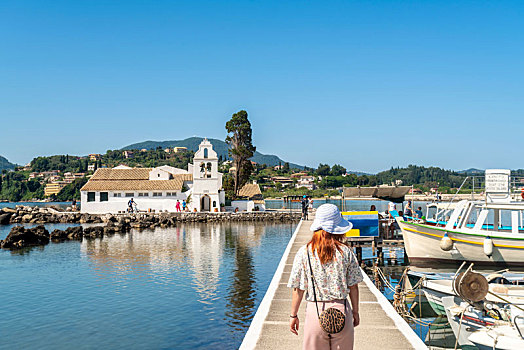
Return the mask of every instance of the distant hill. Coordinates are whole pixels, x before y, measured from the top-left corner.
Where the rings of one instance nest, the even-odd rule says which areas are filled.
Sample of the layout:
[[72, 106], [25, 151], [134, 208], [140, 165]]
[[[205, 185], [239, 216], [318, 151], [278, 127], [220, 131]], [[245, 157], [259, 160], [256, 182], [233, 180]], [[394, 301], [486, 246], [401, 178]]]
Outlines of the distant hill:
[[[122, 148], [122, 150], [143, 149], [156, 149], [158, 146], [164, 149], [170, 147], [185, 147], [192, 151], [196, 151], [203, 138], [199, 137], [193, 137], [182, 140], [162, 141], [146, 141], [129, 145]], [[274, 166], [285, 163], [287, 162], [274, 155], [267, 155], [256, 151], [254, 155], [251, 159], [258, 164], [265, 164], [270, 166]], [[228, 146], [224, 141], [216, 139], [208, 139], [212, 144], [219, 157], [221, 156], [225, 159], [230, 159], [228, 153]], [[303, 169], [304, 167], [300, 165], [289, 163], [291, 168]]]
[[485, 170], [478, 169], [474, 168], [470, 168], [470, 169], [458, 171], [459, 174], [472, 175], [484, 175], [485, 171]]
[[14, 170], [15, 166], [15, 164], [10, 163], [5, 157], [1, 156], [0, 157], [0, 171], [5, 170], [3, 169], [10, 170]]

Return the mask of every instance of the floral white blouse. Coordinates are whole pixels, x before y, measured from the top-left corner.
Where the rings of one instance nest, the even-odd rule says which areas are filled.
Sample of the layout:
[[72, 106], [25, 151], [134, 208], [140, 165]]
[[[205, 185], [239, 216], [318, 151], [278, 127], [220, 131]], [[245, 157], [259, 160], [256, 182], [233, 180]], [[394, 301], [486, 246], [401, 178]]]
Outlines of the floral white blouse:
[[[328, 301], [341, 299], [345, 299], [349, 294], [349, 287], [363, 281], [363, 277], [356, 258], [350, 247], [342, 246], [342, 253], [337, 250], [333, 260], [323, 265], [321, 263], [315, 251], [314, 255], [309, 247], [309, 254], [315, 280], [315, 290], [318, 301]], [[310, 301], [314, 301], [313, 288], [311, 281], [311, 272], [308, 261], [306, 246], [300, 248], [295, 257], [290, 277], [287, 286], [290, 288], [297, 288], [306, 291], [306, 300]]]

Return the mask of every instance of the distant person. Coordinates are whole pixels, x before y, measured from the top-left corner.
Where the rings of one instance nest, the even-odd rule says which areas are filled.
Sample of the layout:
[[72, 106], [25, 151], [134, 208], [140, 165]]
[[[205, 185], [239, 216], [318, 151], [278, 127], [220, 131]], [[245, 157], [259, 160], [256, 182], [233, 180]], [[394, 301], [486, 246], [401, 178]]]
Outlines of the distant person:
[[304, 194], [302, 201], [301, 200], [302, 212], [302, 218], [303, 220], [307, 220], [308, 218], [308, 212], [309, 202], [306, 196]]
[[395, 211], [396, 209], [396, 204], [392, 202], [389, 202], [388, 205], [388, 212]]
[[132, 213], [134, 210], [134, 206], [136, 207], [137, 204], [136, 203], [132, 197], [128, 202], [128, 212]]
[[72, 202], [72, 211], [76, 211], [77, 209], [77, 203], [76, 199], [73, 199]]
[[309, 211], [313, 211], [313, 200], [311, 196], [309, 196], [308, 199], [308, 209]]
[[371, 211], [377, 211], [376, 206], [375, 205], [371, 205], [370, 210]]
[[415, 212], [415, 217], [418, 219], [422, 219], [423, 214], [422, 209], [422, 207], [418, 207], [416, 211]]
[[182, 202], [182, 206], [184, 213], [186, 210], [187, 204], [185, 200], [183, 200]]
[[394, 220], [394, 218], [392, 212], [395, 211], [396, 211], [396, 207], [395, 203], [391, 202], [389, 202], [388, 205], [388, 210], [386, 212], [388, 218]]
[[413, 215], [412, 208], [412, 203], [413, 202], [409, 201], [408, 202], [405, 209], [404, 215], [407, 217], [411, 217], [413, 216], [412, 213]]
[[177, 200], [175, 207], [176, 207], [176, 211], [179, 212], [181, 211], [181, 205], [179, 200]]

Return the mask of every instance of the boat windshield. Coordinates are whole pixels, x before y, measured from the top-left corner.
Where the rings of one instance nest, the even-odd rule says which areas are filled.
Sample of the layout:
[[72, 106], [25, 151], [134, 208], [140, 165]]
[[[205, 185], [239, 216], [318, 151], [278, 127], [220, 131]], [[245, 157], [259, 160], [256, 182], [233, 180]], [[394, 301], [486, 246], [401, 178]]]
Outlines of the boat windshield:
[[524, 208], [522, 205], [516, 205], [511, 210], [509, 206], [500, 206], [486, 205], [483, 203], [471, 203], [471, 205], [465, 207], [456, 223], [458, 227], [476, 230], [491, 231], [502, 231], [514, 233], [524, 233]]

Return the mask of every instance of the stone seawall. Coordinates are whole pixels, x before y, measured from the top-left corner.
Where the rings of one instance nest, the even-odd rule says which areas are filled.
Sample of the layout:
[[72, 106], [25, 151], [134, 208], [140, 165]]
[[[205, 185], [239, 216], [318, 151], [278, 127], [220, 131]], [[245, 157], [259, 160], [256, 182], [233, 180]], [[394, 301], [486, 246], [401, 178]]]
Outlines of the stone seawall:
[[177, 222], [194, 222], [255, 221], [296, 221], [300, 220], [300, 214], [297, 212], [280, 212], [276, 211], [260, 212], [243, 212], [233, 213], [229, 212], [211, 213], [182, 212], [176, 213], [148, 213], [126, 214], [91, 214], [75, 212], [59, 211], [50, 207], [43, 208], [26, 206], [18, 206], [15, 208], [4, 208], [0, 210], [0, 224], [27, 223], [45, 224], [48, 223], [106, 223], [110, 221], [117, 222], [115, 221], [139, 222], [169, 226], [173, 225]]
[[[74, 212], [60, 212], [52, 208], [40, 208], [21, 206], [14, 208], [3, 208], [0, 212], [0, 225], [23, 223], [41, 224], [40, 226], [26, 229], [22, 226], [14, 226], [6, 239], [0, 242], [0, 247], [6, 249], [19, 249], [24, 247], [48, 244], [50, 240], [56, 242], [71, 240], [77, 240], [99, 238], [116, 234], [124, 234], [131, 229], [153, 229], [159, 227], [164, 228], [173, 227], [180, 223], [208, 223], [231, 222], [291, 222], [300, 220], [300, 212], [250, 212], [228, 213], [149, 213], [127, 214], [90, 214]], [[49, 233], [42, 224], [48, 223], [65, 223], [78, 224], [87, 223], [100, 225], [84, 228], [80, 226], [70, 227], [65, 230], [55, 230]]]

